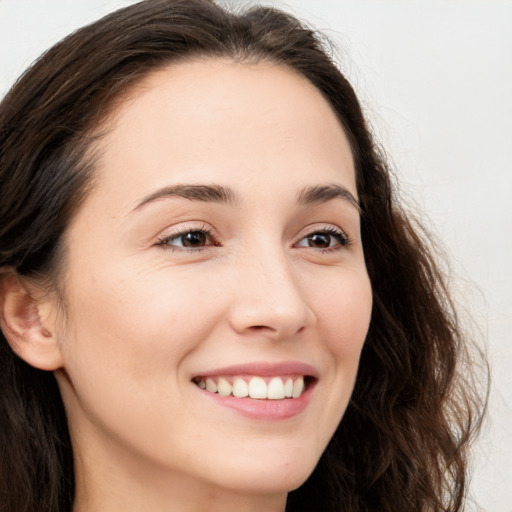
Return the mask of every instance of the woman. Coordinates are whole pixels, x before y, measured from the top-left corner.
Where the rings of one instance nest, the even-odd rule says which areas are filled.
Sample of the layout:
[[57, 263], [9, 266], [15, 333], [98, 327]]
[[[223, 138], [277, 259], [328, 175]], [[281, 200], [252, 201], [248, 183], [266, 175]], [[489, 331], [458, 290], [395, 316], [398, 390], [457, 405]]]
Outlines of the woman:
[[50, 50], [26, 73], [3, 100], [0, 112], [0, 177], [1, 357], [1, 511], [234, 510], [298, 511], [463, 510], [468, 445], [479, 424], [482, 406], [470, 380], [463, 382], [459, 367], [468, 364], [467, 346], [425, 235], [394, 200], [388, 171], [371, 138], [353, 90], [326, 55], [320, 37], [288, 15], [265, 7], [234, 15], [206, 0], [151, 0], [123, 9], [73, 34]]

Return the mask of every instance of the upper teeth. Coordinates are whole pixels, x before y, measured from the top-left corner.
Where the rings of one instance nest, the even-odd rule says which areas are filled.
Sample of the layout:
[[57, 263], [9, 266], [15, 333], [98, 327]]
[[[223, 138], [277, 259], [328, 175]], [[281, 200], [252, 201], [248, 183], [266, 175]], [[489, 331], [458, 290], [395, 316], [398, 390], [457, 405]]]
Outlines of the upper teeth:
[[249, 397], [255, 399], [271, 399], [275, 400], [287, 398], [299, 398], [305, 389], [304, 381], [304, 377], [273, 377], [268, 380], [258, 376], [246, 377], [236, 376], [230, 380], [226, 377], [211, 378], [211, 377], [193, 380], [200, 388], [205, 389], [210, 392], [217, 393], [223, 396], [234, 396], [240, 398]]

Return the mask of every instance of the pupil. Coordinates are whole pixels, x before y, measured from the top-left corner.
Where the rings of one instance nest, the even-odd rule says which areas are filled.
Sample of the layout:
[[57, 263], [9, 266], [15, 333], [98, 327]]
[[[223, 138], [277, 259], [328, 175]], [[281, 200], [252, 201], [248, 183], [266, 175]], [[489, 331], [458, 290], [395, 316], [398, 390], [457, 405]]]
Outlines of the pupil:
[[189, 232], [183, 236], [183, 245], [186, 247], [192, 247], [205, 245], [206, 241], [206, 237], [205, 233], [198, 231], [193, 232]]
[[314, 234], [309, 237], [309, 245], [312, 246], [316, 247], [321, 248], [329, 247], [330, 243], [330, 235], [322, 234]]

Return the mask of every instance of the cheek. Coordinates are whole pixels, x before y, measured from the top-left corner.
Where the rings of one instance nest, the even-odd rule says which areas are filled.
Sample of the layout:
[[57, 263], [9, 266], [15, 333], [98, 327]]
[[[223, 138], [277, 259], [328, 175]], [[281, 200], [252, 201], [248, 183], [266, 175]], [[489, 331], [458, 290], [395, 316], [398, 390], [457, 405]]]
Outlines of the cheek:
[[[117, 366], [124, 366], [125, 371], [132, 377], [145, 378], [162, 366], [174, 365], [207, 336], [218, 317], [219, 303], [209, 296], [207, 287], [200, 287], [189, 275], [167, 281], [164, 276], [136, 276], [132, 274], [125, 279], [121, 276], [92, 280], [102, 284], [89, 286], [82, 283], [74, 288], [82, 291], [71, 296], [68, 324], [72, 326], [77, 341], [76, 350], [84, 352], [85, 357], [96, 357], [99, 364], [106, 364], [114, 359]], [[198, 312], [201, 312], [201, 322], [198, 321]]]
[[[132, 443], [135, 432], [143, 432], [149, 446], [155, 440], [165, 438], [162, 432], [180, 428], [180, 422], [175, 418], [181, 418], [188, 404], [180, 398], [184, 396], [183, 361], [209, 336], [218, 318], [219, 304], [205, 293], [199, 293], [190, 278], [174, 278], [171, 286], [166, 280], [132, 274], [130, 280], [119, 273], [108, 276], [91, 275], [89, 280], [70, 282], [66, 323], [62, 336], [66, 378], [59, 381], [67, 407], [77, 425], [94, 424], [104, 431], [115, 430], [123, 440]], [[147, 424], [149, 416], [155, 420]], [[201, 311], [201, 322], [197, 320]]]
[[324, 342], [326, 364], [331, 370], [329, 374], [331, 378], [326, 384], [328, 391], [326, 395], [325, 410], [329, 415], [329, 419], [325, 422], [332, 425], [333, 430], [342, 418], [351, 397], [357, 374], [361, 352], [369, 328], [372, 306], [372, 294], [369, 279], [365, 271], [344, 275], [337, 286], [329, 288], [329, 292], [316, 297], [319, 325], [321, 329], [319, 334]]
[[372, 307], [372, 294], [370, 282], [365, 270], [348, 273], [338, 280], [336, 285], [329, 285], [324, 293], [316, 293], [315, 298], [317, 315], [319, 322], [322, 327], [325, 341], [335, 356], [357, 356], [356, 364], [369, 327]]

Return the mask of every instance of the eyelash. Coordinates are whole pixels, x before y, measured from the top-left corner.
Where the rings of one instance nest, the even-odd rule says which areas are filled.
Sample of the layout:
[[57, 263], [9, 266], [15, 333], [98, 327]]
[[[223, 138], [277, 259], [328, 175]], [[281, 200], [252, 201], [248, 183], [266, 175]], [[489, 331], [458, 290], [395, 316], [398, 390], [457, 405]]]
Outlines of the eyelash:
[[[168, 250], [177, 251], [201, 251], [211, 247], [218, 247], [222, 245], [216, 239], [211, 229], [206, 226], [201, 226], [197, 228], [188, 228], [163, 236], [157, 240], [156, 245], [163, 247]], [[340, 229], [330, 226], [320, 229], [316, 229], [304, 235], [299, 241], [294, 244], [294, 248], [302, 241], [314, 235], [319, 234], [327, 235], [336, 239], [339, 245], [329, 247], [316, 249], [322, 253], [327, 253], [336, 251], [351, 245], [352, 241], [348, 235]], [[196, 247], [189, 247], [172, 245], [170, 242], [191, 233], [198, 233], [205, 236], [211, 243]]]
[[327, 253], [332, 252], [343, 249], [352, 244], [352, 240], [342, 229], [331, 226], [323, 228], [314, 230], [309, 233], [304, 235], [295, 245], [303, 240], [308, 238], [314, 235], [319, 234], [329, 235], [337, 240], [339, 244], [332, 247], [323, 248], [317, 249], [322, 253]]
[[[216, 247], [221, 245], [215, 238], [211, 229], [206, 226], [200, 226], [196, 228], [188, 228], [163, 236], [157, 240], [156, 245], [172, 251], [200, 251], [210, 247]], [[206, 236], [206, 238], [211, 242], [210, 244], [197, 247], [176, 246], [169, 243], [172, 241], [191, 233], [199, 233]]]

